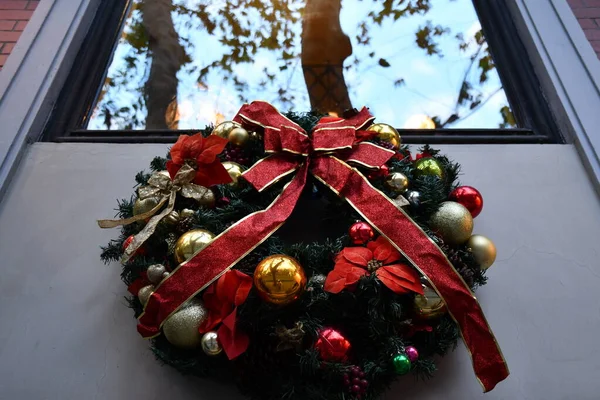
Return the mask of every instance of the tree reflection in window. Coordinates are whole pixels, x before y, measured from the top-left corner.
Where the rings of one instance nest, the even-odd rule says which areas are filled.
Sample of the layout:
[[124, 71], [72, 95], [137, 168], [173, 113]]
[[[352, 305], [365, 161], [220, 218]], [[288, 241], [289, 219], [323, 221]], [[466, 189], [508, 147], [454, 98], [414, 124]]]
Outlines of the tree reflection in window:
[[367, 105], [380, 120], [402, 128], [511, 128], [516, 124], [505, 96], [491, 55], [470, 0], [198, 0], [136, 0], [133, 6], [88, 127], [92, 129], [173, 129], [196, 128], [220, 121], [234, 114], [243, 102], [258, 99], [270, 101], [281, 110], [317, 110], [340, 115], [345, 109]]

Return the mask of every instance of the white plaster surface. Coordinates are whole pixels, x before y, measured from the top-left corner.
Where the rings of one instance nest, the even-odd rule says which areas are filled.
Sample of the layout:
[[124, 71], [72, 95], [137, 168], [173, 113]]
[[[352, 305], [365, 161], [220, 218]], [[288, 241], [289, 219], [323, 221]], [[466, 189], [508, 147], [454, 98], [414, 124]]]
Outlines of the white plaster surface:
[[[127, 291], [119, 279], [119, 264], [103, 265], [99, 259], [99, 246], [115, 236], [118, 231], [97, 229], [95, 219], [112, 217], [116, 199], [130, 196], [136, 172], [146, 167], [153, 156], [167, 153], [164, 145], [61, 144], [39, 143], [30, 146], [0, 206], [0, 399], [74, 399], [183, 399], [241, 399], [235, 389], [181, 376], [177, 372], [156, 362], [145, 341], [137, 334], [133, 317], [123, 298]], [[384, 399], [599, 399], [600, 387], [600, 265], [599, 257], [600, 204], [572, 145], [496, 145], [492, 146], [444, 146], [445, 151], [464, 166], [463, 183], [478, 187], [485, 197], [485, 210], [476, 220], [475, 231], [493, 239], [498, 249], [498, 260], [489, 272], [490, 282], [477, 293], [510, 367], [512, 375], [492, 392], [483, 396], [471, 370], [469, 357], [462, 346], [441, 361], [437, 377], [424, 383], [415, 383], [410, 376], [394, 387]]]

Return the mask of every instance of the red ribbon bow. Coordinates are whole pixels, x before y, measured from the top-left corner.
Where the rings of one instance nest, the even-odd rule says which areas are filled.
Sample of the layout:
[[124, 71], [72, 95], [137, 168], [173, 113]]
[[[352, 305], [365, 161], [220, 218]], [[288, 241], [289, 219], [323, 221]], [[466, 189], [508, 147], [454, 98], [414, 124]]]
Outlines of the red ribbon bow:
[[258, 101], [242, 107], [234, 120], [248, 127], [261, 127], [264, 132], [265, 151], [273, 154], [257, 163], [243, 175], [260, 192], [287, 175], [296, 172], [292, 180], [285, 185], [280, 195], [264, 210], [248, 215], [219, 235], [205, 248], [175, 269], [155, 290], [148, 300], [144, 312], [139, 318], [138, 331], [145, 337], [153, 337], [159, 334], [162, 323], [189, 299], [206, 288], [276, 231], [291, 214], [310, 173], [346, 201], [402, 254], [416, 268], [429, 279], [434, 288], [446, 303], [449, 312], [458, 325], [465, 343], [471, 355], [475, 372], [485, 391], [489, 391], [499, 382], [508, 376], [508, 369], [476, 298], [440, 249], [406, 214], [385, 195], [373, 187], [365, 177], [349, 164], [356, 164], [369, 168], [381, 168], [395, 153], [369, 142], [359, 142], [362, 135], [359, 131], [374, 120], [366, 108], [350, 119], [318, 123], [310, 136], [299, 126], [282, 115], [270, 104]]

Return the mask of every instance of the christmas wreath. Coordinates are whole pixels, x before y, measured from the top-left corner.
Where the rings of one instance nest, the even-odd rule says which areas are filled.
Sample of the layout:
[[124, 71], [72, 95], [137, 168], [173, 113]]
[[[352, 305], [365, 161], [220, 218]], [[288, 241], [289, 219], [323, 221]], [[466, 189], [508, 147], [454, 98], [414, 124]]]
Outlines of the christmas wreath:
[[156, 157], [151, 164], [152, 173], [138, 173], [136, 197], [118, 203], [118, 220], [98, 221], [102, 228], [121, 226], [121, 236], [102, 249], [103, 261], [122, 261], [122, 278], [132, 295], [128, 301], [138, 320], [138, 333], [149, 339], [156, 358], [184, 373], [235, 382], [252, 399], [376, 399], [395, 378], [410, 372], [426, 378], [435, 371], [434, 359], [452, 349], [461, 335], [472, 358], [474, 370], [485, 392], [508, 376], [508, 369], [472, 290], [486, 282], [485, 271], [495, 261], [495, 246], [486, 236], [472, 235], [473, 221], [484, 205], [481, 195], [475, 188], [457, 185], [459, 165], [425, 145], [414, 159], [392, 126], [374, 122], [367, 109], [348, 112], [344, 119], [311, 113], [282, 115], [268, 103], [256, 102], [243, 106], [234, 119], [191, 136], [181, 135], [166, 158]]

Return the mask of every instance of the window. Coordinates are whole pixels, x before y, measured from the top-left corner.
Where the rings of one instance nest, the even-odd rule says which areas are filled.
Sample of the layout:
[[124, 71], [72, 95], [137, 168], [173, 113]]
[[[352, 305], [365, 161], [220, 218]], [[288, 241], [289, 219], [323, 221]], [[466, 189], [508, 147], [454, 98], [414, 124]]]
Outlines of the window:
[[338, 116], [347, 108], [368, 106], [379, 121], [389, 123], [401, 129], [406, 142], [539, 142], [559, 140], [529, 64], [512, 27], [510, 17], [500, 2], [461, 0], [136, 0], [111, 0], [103, 3], [79, 56], [69, 84], [49, 126], [47, 139], [63, 141], [172, 141], [178, 134], [231, 118], [242, 103], [256, 99], [268, 100], [282, 111], [316, 109]]

